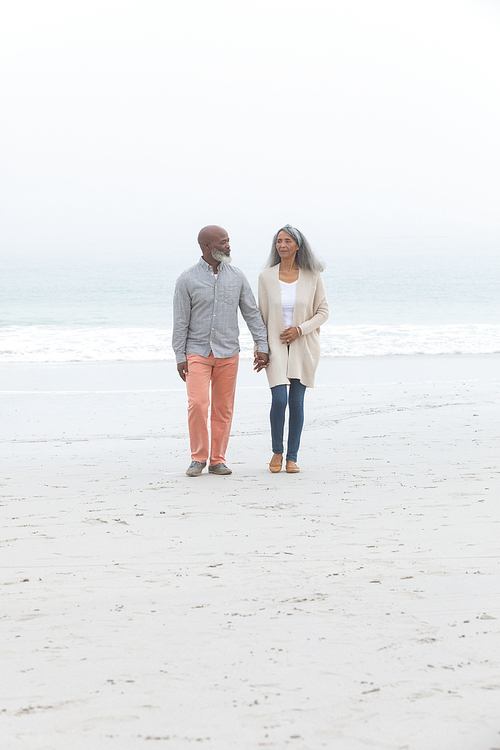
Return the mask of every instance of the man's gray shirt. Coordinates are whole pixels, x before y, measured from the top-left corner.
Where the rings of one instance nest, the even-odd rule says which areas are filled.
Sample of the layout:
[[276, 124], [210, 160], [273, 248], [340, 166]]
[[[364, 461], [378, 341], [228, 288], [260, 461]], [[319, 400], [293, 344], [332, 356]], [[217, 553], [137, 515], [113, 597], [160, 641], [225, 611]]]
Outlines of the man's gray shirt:
[[259, 351], [268, 353], [267, 332], [250, 286], [242, 271], [226, 263], [219, 263], [217, 275], [212, 268], [202, 257], [197, 264], [181, 274], [176, 283], [173, 306], [174, 316], [172, 342], [177, 364], [186, 360], [186, 354], [190, 353], [208, 357], [211, 351], [216, 358], [226, 358], [234, 356], [239, 352], [238, 308], [240, 309]]

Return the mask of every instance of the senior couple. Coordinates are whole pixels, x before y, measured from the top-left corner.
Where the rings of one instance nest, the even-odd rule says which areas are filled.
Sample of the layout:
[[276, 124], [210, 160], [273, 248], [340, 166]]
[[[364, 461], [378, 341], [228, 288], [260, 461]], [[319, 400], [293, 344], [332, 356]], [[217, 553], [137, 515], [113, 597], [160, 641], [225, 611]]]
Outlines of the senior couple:
[[[186, 384], [188, 400], [188, 422], [192, 461], [186, 472], [187, 476], [200, 476], [208, 461], [208, 473], [226, 475], [233, 473], [226, 463], [226, 452], [231, 428], [239, 354], [238, 308], [242, 314], [254, 340], [255, 347], [254, 370], [266, 370], [272, 397], [270, 416], [273, 454], [269, 466], [271, 472], [279, 472], [283, 465], [283, 441], [286, 409], [288, 405], [288, 432], [285, 470], [289, 473], [298, 473], [297, 457], [304, 419], [304, 396], [306, 387], [312, 387], [320, 355], [319, 328], [328, 319], [328, 305], [321, 275], [323, 268], [302, 233], [290, 225], [284, 226], [275, 234], [266, 269], [259, 276], [257, 307], [250, 285], [242, 271], [231, 265], [230, 241], [227, 232], [217, 225], [203, 227], [198, 236], [202, 256], [197, 264], [187, 270], [177, 279], [174, 296], [174, 319], [172, 343], [180, 376]], [[208, 429], [208, 411], [211, 400], [210, 435]]]

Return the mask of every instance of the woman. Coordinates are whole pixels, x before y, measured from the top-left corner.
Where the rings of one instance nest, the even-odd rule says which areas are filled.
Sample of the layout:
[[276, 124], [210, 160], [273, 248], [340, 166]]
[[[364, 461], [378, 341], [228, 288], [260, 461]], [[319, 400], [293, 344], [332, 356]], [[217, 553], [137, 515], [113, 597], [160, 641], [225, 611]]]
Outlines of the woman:
[[[269, 467], [272, 473], [281, 471], [283, 459], [283, 436], [287, 401], [289, 409], [289, 419], [286, 467], [287, 473], [298, 473], [297, 458], [304, 418], [303, 402], [306, 387], [314, 387], [314, 378], [320, 355], [319, 328], [328, 318], [329, 310], [321, 274], [323, 266], [314, 255], [308, 242], [301, 233], [290, 225], [285, 225], [273, 238], [272, 248], [267, 267], [259, 276], [258, 305], [268, 331], [269, 363], [266, 370], [272, 395], [272, 402], [270, 416], [273, 455]], [[265, 366], [256, 361], [256, 370]]]

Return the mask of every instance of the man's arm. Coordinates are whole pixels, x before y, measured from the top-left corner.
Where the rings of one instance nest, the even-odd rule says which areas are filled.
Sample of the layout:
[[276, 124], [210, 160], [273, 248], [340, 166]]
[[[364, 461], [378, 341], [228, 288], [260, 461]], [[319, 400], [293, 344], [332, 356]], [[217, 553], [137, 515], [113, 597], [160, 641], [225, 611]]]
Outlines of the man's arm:
[[184, 382], [188, 371], [188, 366], [186, 356], [186, 345], [191, 313], [191, 299], [186, 287], [185, 281], [179, 278], [176, 283], [173, 302], [173, 321], [172, 344], [175, 353], [178, 373]]
[[[267, 292], [262, 273], [259, 275], [258, 286], [258, 307], [267, 332], [268, 306], [268, 301]], [[254, 356], [254, 369], [258, 372], [268, 367], [269, 363], [269, 356], [265, 354], [255, 351]]]
[[257, 356], [262, 355], [262, 360], [268, 361], [268, 351], [267, 330], [264, 324], [253, 294], [247, 279], [243, 275], [243, 281], [240, 295], [239, 306], [244, 319], [257, 346]]

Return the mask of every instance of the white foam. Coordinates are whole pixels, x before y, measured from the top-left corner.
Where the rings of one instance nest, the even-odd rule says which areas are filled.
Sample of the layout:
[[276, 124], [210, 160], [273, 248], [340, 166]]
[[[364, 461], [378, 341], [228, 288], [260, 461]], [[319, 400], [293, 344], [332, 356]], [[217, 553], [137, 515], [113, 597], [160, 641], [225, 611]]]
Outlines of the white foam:
[[[171, 330], [165, 328], [97, 326], [93, 327], [51, 326], [11, 326], [0, 329], [0, 362], [67, 362], [156, 361], [173, 360], [174, 356], [171, 347]], [[322, 355], [327, 357], [346, 356], [363, 356], [436, 354], [500, 354], [500, 325], [489, 324], [405, 325], [396, 326], [368, 325], [354, 325], [344, 326], [326, 325], [322, 327], [321, 336]], [[246, 329], [242, 329], [240, 339], [242, 357], [250, 359], [253, 355], [253, 345], [250, 334]]]

